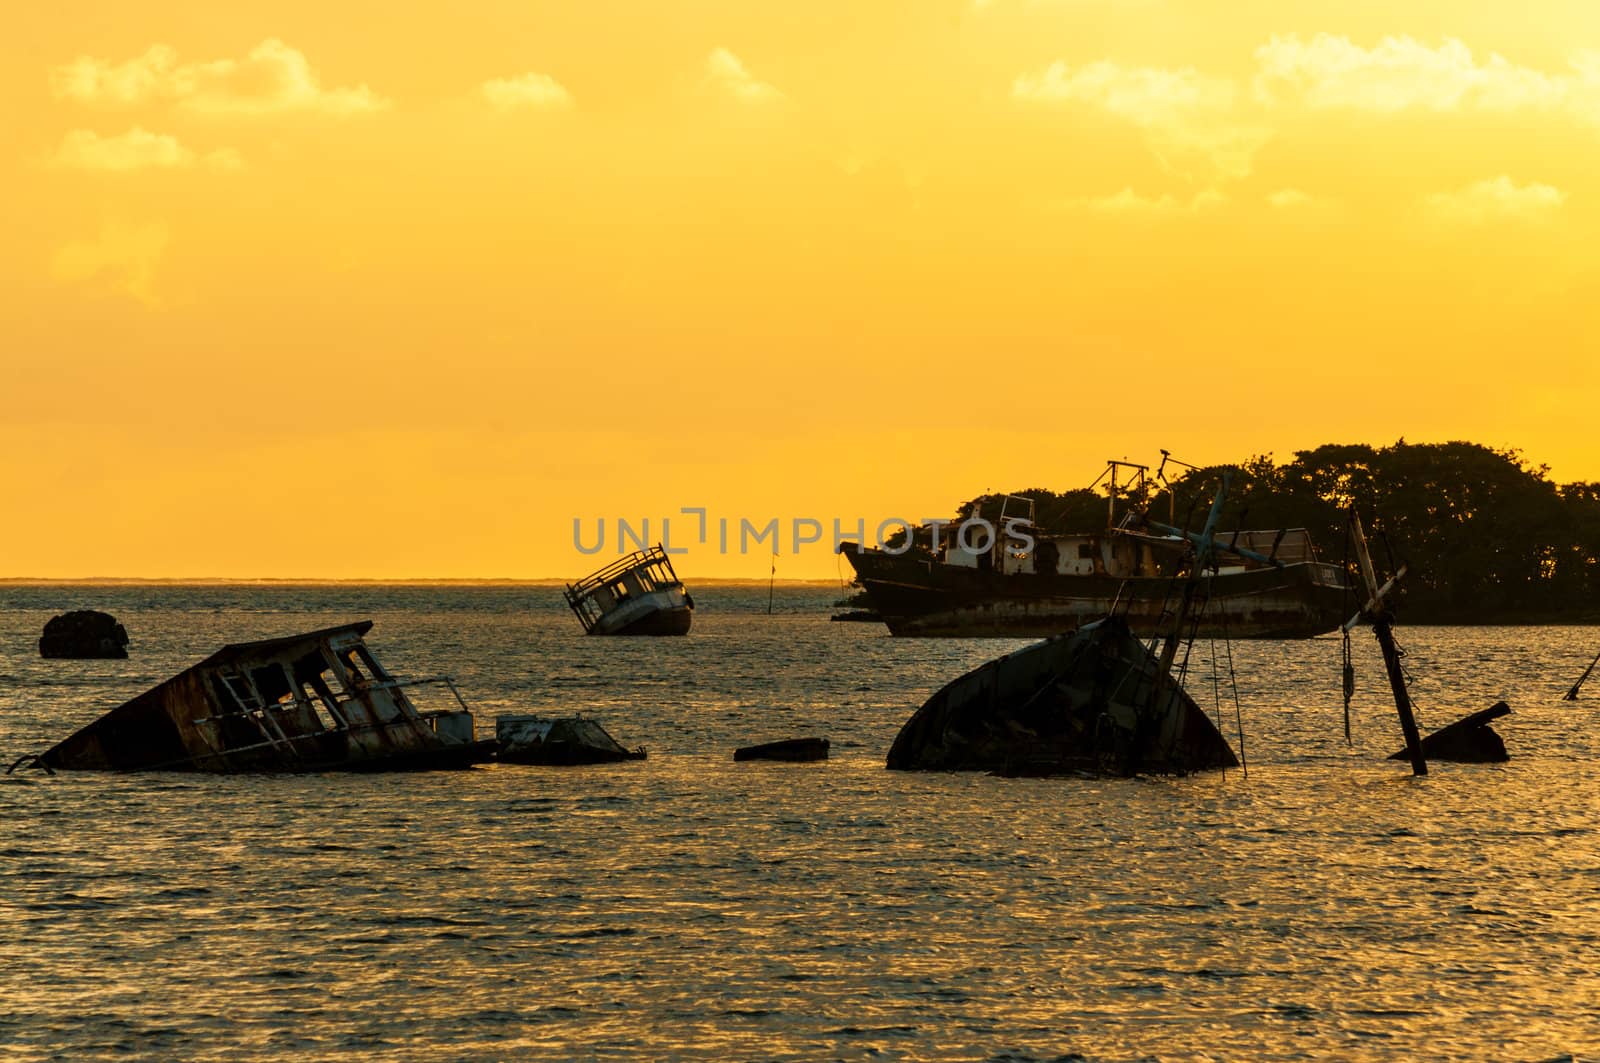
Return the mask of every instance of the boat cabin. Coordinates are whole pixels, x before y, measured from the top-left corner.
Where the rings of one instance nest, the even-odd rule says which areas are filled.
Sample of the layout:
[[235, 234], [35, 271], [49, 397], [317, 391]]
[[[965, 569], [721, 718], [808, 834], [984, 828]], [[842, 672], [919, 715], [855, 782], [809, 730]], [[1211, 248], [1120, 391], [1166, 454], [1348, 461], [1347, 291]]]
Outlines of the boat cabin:
[[[447, 677], [401, 682], [383, 667], [363, 641], [371, 620], [286, 637], [228, 645], [195, 665], [107, 713], [39, 756], [40, 763], [54, 769], [242, 772], [369, 771], [468, 766], [492, 757], [493, 742], [477, 743], [473, 716]], [[437, 683], [453, 695], [453, 705], [441, 710], [421, 711], [411, 697], [414, 687]]]
[[578, 582], [566, 585], [565, 598], [588, 635], [687, 635], [692, 619], [693, 601], [674, 571], [669, 555], [660, 544], [621, 558]]

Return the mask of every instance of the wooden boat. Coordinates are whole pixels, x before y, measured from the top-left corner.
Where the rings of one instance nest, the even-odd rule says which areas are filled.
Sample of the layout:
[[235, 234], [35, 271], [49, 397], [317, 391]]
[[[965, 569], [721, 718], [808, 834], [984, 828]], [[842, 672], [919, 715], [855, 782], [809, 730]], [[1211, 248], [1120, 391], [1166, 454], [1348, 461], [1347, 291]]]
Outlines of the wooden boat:
[[661, 545], [632, 553], [577, 582], [566, 586], [565, 598], [589, 635], [687, 635], [691, 626], [694, 602], [673, 570], [670, 558]]

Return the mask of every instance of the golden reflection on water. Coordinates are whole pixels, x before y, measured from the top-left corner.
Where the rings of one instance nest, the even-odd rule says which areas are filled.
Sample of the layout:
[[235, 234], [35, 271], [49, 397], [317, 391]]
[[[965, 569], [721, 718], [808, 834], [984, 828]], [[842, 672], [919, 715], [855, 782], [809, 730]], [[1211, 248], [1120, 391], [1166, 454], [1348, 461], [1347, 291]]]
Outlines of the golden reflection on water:
[[[664, 643], [582, 640], [562, 614], [504, 590], [430, 589], [407, 597], [322, 588], [309, 604], [268, 591], [148, 591], [113, 608], [136, 635], [133, 660], [64, 666], [27, 655], [49, 609], [13, 588], [0, 632], [0, 753], [33, 751], [221, 642], [374, 614], [373, 648], [398, 672], [450, 671], [480, 711], [585, 711], [652, 755], [645, 763], [563, 771], [502, 766], [454, 774], [356, 777], [12, 776], [0, 786], [0, 930], [8, 944], [0, 1038], [14, 1058], [430, 1058], [1034, 1059], [1553, 1058], [1600, 1052], [1600, 870], [1593, 702], [1557, 700], [1600, 640], [1595, 629], [1403, 630], [1425, 729], [1504, 696], [1515, 710], [1500, 726], [1515, 759], [1503, 766], [1441, 765], [1420, 781], [1380, 756], [1399, 745], [1374, 649], [1358, 658], [1357, 747], [1343, 745], [1335, 641], [1235, 644], [1251, 770], [1178, 779], [1006, 779], [884, 772], [881, 756], [912, 707], [947, 678], [1011, 644], [889, 640], [870, 627], [826, 623], [823, 596], [769, 619], [736, 591], [708, 592], [693, 637]], [[734, 764], [730, 750], [747, 742], [814, 732], [833, 739], [833, 760], [813, 765]]]

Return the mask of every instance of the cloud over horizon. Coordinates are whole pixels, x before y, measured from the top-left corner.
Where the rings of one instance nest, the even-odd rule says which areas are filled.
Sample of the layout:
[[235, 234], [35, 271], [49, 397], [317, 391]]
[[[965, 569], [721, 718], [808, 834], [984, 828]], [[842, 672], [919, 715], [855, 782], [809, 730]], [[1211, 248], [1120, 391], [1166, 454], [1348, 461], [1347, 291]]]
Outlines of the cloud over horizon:
[[262, 115], [289, 112], [316, 112], [344, 116], [386, 109], [390, 103], [363, 84], [331, 89], [322, 86], [320, 77], [303, 53], [275, 38], [266, 39], [242, 58], [180, 64], [176, 50], [164, 44], [153, 45], [141, 55], [119, 64], [85, 55], [50, 71], [51, 87], [57, 98], [95, 106], [133, 106], [164, 102], [198, 113], [222, 115]]

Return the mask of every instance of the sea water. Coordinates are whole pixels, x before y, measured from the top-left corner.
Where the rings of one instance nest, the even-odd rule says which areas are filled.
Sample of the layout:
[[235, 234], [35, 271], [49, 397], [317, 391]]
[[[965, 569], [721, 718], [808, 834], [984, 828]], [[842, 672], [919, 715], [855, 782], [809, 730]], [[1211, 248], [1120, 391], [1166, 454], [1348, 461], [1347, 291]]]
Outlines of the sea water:
[[[883, 758], [900, 725], [942, 683], [1021, 641], [891, 639], [880, 626], [828, 622], [838, 586], [780, 586], [769, 616], [767, 587], [697, 586], [694, 633], [682, 639], [586, 639], [554, 586], [104, 586], [0, 586], [0, 758], [32, 754], [223, 645], [371, 618], [370, 647], [397, 676], [451, 675], [488, 736], [496, 713], [585, 713], [649, 760], [594, 768], [490, 766], [454, 773], [290, 777], [20, 772], [0, 780], [0, 1052], [9, 1060], [601, 1059], [840, 1060], [1437, 1059], [1545, 1060], [1600, 1055], [1600, 679], [1575, 703], [1560, 698], [1600, 647], [1600, 628], [1399, 628], [1424, 732], [1504, 698], [1515, 711], [1497, 724], [1513, 757], [1506, 765], [1439, 764], [1422, 780], [1386, 757], [1402, 740], [1372, 635], [1357, 630], [1353, 744], [1344, 740], [1339, 638], [1195, 644], [1187, 683], [1249, 767], [1182, 778], [1007, 778], [887, 772]], [[127, 661], [43, 661], [35, 643], [47, 618], [69, 608], [105, 608], [128, 628]], [[831, 759], [814, 764], [734, 763], [735, 746], [810, 734], [830, 739]]]

